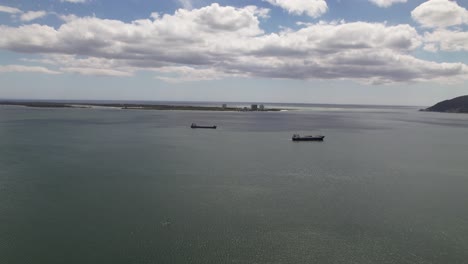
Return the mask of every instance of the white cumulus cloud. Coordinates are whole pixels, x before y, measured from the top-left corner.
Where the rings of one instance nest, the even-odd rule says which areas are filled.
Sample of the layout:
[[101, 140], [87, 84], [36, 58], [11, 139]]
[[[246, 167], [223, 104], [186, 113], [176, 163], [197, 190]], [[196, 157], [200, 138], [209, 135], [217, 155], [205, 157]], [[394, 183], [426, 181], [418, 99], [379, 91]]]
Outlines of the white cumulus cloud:
[[222, 72], [212, 68], [207, 69], [203, 69], [193, 67], [185, 66], [166, 66], [168, 67], [163, 67], [155, 69], [153, 71], [159, 74], [156, 77], [156, 78], [164, 81], [173, 83], [188, 82], [210, 80], [221, 79], [229, 75]]
[[391, 6], [396, 3], [405, 3], [408, 1], [406, 0], [368, 0], [372, 3], [380, 7], [382, 7], [386, 8]]
[[41, 54], [42, 58], [34, 62], [55, 67], [61, 71], [89, 75], [131, 76], [138, 71], [154, 72], [156, 78], [171, 82], [216, 79], [232, 76], [301, 79], [346, 79], [369, 83], [407, 82], [467, 78], [468, 66], [462, 63], [437, 63], [415, 58], [411, 53], [424, 45], [424, 40], [431, 44], [429, 37], [423, 37], [410, 25], [388, 25], [384, 23], [352, 22], [324, 22], [305, 24], [298, 30], [290, 29], [275, 33], [265, 33], [260, 27], [259, 20], [266, 12], [252, 6], [241, 8], [213, 4], [202, 8], [192, 10], [180, 9], [173, 14], [165, 14], [129, 22], [91, 17], [72, 17], [57, 28], [38, 24], [15, 26], [0, 26], [0, 49], [29, 54]]
[[20, 19], [21, 21], [28, 22], [36, 19], [41, 18], [47, 15], [48, 14], [44, 11], [28, 11], [30, 12], [23, 13], [21, 14]]
[[77, 3], [85, 3], [89, 0], [59, 0], [62, 2]]
[[21, 13], [22, 11], [20, 9], [7, 6], [0, 5], [0, 12], [8, 13], [12, 14]]
[[133, 74], [134, 73], [111, 69], [93, 68], [82, 68], [68, 67], [64, 67], [59, 69], [62, 70], [60, 71], [71, 73], [75, 73], [84, 75], [105, 76], [120, 76], [118, 77], [125, 76], [132, 76]]
[[177, 0], [180, 5], [185, 9], [191, 10], [193, 8], [192, 1], [190, 0]]
[[425, 44], [424, 49], [430, 51], [435, 52], [439, 50], [446, 51], [468, 51], [468, 32], [460, 31], [453, 31], [447, 30], [441, 29], [443, 30], [437, 30], [430, 33], [426, 32], [424, 36]]
[[17, 17], [15, 16], [19, 14], [19, 19], [24, 22], [28, 22], [36, 19], [41, 18], [47, 15], [47, 12], [40, 10], [42, 11], [32, 11], [24, 12], [20, 9], [11, 7], [5, 6], [0, 5], [0, 12], [2, 12], [9, 13], [13, 15], [12, 17]]
[[38, 66], [34, 66], [16, 65], [0, 65], [0, 73], [15, 72], [32, 72], [36, 73], [53, 74], [60, 74], [60, 72], [47, 69], [48, 68]]
[[328, 8], [327, 4], [325, 0], [263, 0], [273, 5], [278, 6], [288, 11], [289, 13], [298, 15], [305, 14], [314, 18], [320, 17], [322, 15], [327, 12]]
[[468, 11], [464, 8], [458, 5], [456, 1], [444, 0], [430, 0], [423, 3], [414, 9], [411, 13], [412, 18], [423, 26], [430, 28], [440, 28], [452, 26], [457, 25], [468, 24]]

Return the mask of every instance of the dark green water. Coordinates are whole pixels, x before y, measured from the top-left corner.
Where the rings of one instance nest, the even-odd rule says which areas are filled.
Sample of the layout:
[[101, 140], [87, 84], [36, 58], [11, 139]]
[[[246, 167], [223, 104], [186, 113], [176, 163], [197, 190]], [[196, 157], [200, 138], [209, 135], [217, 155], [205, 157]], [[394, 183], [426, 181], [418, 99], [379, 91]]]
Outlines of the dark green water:
[[[278, 263], [468, 263], [468, 115], [421, 113], [412, 108], [386, 109], [352, 108], [348, 109], [313, 108], [303, 111], [259, 113], [183, 112], [94, 109], [36, 109], [17, 107], [0, 107], [0, 263]], [[295, 133], [319, 132], [327, 136], [325, 142], [291, 143], [290, 136]], [[218, 130], [192, 130], [187, 127], [193, 122], [219, 125]]]

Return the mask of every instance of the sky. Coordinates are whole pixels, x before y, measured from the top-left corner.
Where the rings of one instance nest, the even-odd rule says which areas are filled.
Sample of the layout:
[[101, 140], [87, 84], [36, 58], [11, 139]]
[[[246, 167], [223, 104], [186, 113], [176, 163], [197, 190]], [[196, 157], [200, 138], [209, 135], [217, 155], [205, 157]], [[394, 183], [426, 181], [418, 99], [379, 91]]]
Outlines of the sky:
[[176, 101], [260, 102], [413, 105], [424, 106], [468, 93], [468, 0], [222, 0], [218, 1], [196, 0], [0, 0], [0, 99], [131, 100]]

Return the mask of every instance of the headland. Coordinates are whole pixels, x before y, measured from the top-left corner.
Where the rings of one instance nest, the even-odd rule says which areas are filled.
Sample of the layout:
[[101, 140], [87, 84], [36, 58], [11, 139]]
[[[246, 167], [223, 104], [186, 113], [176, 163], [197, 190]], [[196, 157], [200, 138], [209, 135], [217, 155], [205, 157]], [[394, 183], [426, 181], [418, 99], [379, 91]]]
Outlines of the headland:
[[437, 112], [458, 113], [468, 113], [468, 95], [464, 95], [466, 96], [462, 96], [440, 102], [430, 107], [425, 109], [421, 109], [421, 111]]

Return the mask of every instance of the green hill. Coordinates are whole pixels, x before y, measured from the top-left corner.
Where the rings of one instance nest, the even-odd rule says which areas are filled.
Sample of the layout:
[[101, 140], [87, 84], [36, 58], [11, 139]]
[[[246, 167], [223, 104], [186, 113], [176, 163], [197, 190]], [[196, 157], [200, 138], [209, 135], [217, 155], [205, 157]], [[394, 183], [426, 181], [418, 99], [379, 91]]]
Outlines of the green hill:
[[468, 95], [466, 95], [443, 101], [436, 104], [435, 105], [423, 110], [423, 111], [440, 112], [461, 113], [468, 113]]

